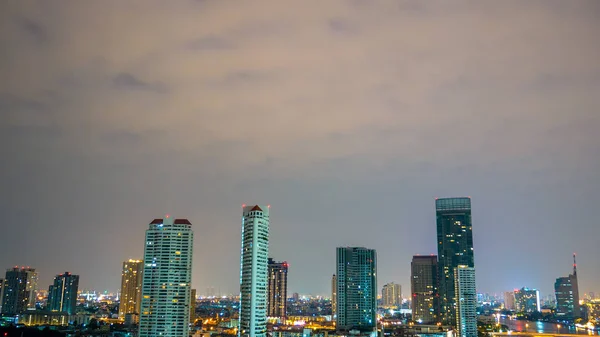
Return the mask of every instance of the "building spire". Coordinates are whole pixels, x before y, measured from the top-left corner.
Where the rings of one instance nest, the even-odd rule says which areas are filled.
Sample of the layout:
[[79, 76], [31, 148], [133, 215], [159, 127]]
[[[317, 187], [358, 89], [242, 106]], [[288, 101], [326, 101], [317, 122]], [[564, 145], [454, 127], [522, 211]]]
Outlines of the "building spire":
[[576, 267], [577, 269], [576, 258], [576, 253], [573, 253], [573, 275], [575, 276], [577, 275], [577, 271]]

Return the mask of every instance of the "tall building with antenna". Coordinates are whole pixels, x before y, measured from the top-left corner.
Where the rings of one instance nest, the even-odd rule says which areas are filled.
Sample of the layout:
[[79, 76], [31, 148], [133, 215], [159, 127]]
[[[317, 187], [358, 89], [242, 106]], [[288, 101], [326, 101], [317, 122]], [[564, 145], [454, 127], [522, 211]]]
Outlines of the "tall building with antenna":
[[556, 307], [556, 315], [564, 319], [575, 319], [581, 316], [580, 312], [579, 297], [577, 272], [576, 255], [574, 252], [573, 257], [573, 273], [566, 277], [560, 277], [556, 279], [555, 285]]

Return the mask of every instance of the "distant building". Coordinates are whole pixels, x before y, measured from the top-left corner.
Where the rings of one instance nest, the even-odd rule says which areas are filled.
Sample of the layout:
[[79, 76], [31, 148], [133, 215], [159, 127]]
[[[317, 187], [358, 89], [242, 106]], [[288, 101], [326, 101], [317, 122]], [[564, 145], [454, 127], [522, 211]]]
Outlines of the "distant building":
[[541, 312], [540, 300], [539, 291], [535, 289], [522, 288], [522, 289], [515, 291], [514, 294], [515, 309], [517, 312], [526, 313]]
[[337, 270], [336, 274], [337, 278], [337, 285], [336, 326], [339, 331], [345, 331], [356, 330], [370, 332], [376, 329], [377, 323], [377, 282], [376, 277], [377, 267], [376, 250], [359, 247], [337, 247]]
[[389, 308], [398, 307], [402, 304], [401, 290], [401, 286], [392, 282], [384, 285], [382, 289], [382, 303], [383, 307]]
[[48, 294], [48, 301], [47, 310], [54, 312], [61, 312], [69, 314], [67, 315], [72, 315], [76, 314], [76, 308], [78, 293], [79, 275], [74, 275], [68, 272], [64, 272], [66, 273], [55, 276], [53, 284], [49, 287]]
[[268, 258], [268, 310], [267, 315], [270, 317], [274, 317], [285, 318], [287, 305], [287, 286], [288, 264], [287, 262], [275, 262], [272, 258]]
[[436, 206], [438, 257], [438, 276], [440, 281], [439, 286], [441, 313], [444, 322], [448, 324], [456, 324], [456, 319], [455, 287], [454, 270], [460, 265], [464, 265], [470, 267], [474, 267], [474, 257], [472, 231], [471, 208], [471, 199], [467, 197], [461, 197], [457, 198], [438, 198], [435, 202]]
[[574, 260], [573, 269], [573, 273], [566, 277], [561, 277], [556, 279], [555, 286], [556, 308], [556, 316], [560, 318], [569, 320], [579, 318], [580, 316], [579, 296], [578, 287], [577, 271], [576, 267], [575, 254], [573, 256]]
[[16, 268], [7, 269], [5, 278], [4, 293], [2, 300], [2, 314], [13, 315], [25, 312], [28, 308], [35, 309], [36, 295], [38, 279], [38, 275], [34, 268], [22, 267], [21, 268], [15, 267]]
[[196, 319], [196, 300], [197, 298], [196, 289], [191, 289], [190, 302], [190, 323], [194, 323]]
[[1, 278], [0, 279], [0, 314], [3, 313], [2, 308], [3, 300], [4, 296], [5, 280]]
[[438, 276], [437, 256], [432, 255], [430, 256], [413, 256], [411, 267], [411, 305], [413, 320], [419, 323], [430, 324], [439, 322], [439, 309]]
[[513, 291], [509, 291], [511, 292], [504, 292], [504, 309], [512, 311], [515, 310], [515, 292]]
[[186, 219], [174, 219], [168, 215], [163, 219], [155, 219], [150, 223], [146, 233], [144, 256], [144, 267], [142, 279], [142, 298], [140, 307], [139, 328], [139, 337], [189, 337], [189, 323], [191, 288], [193, 237], [192, 224]]
[[121, 288], [119, 308], [119, 318], [123, 320], [127, 314], [140, 314], [141, 294], [143, 275], [144, 264], [142, 260], [135, 260], [131, 259], [123, 262], [122, 269]]
[[292, 294], [292, 299], [295, 301], [299, 301], [300, 297], [299, 293], [296, 293], [296, 292]]
[[459, 265], [454, 271], [456, 302], [456, 322], [458, 337], [477, 337], [477, 298], [475, 280], [475, 269], [464, 265]]
[[333, 274], [331, 284], [331, 289], [332, 293], [331, 297], [332, 313], [332, 318], [334, 321], [336, 317], [337, 297], [337, 281], [336, 274]]
[[594, 324], [600, 324], [600, 300], [596, 299], [592, 299], [587, 303], [588, 309], [588, 320]]
[[239, 337], [265, 337], [267, 333], [267, 298], [268, 276], [269, 232], [269, 222], [270, 206], [244, 206], [242, 215], [241, 270], [240, 286], [241, 290], [240, 307], [240, 325], [238, 333]]

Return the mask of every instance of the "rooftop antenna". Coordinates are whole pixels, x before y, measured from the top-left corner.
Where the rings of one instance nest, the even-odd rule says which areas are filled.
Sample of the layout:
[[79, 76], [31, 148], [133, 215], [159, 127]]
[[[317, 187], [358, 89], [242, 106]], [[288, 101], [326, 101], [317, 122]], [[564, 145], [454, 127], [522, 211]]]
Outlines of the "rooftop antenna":
[[577, 275], [577, 271], [576, 267], [577, 269], [576, 258], [576, 253], [573, 253], [573, 275], [575, 276]]

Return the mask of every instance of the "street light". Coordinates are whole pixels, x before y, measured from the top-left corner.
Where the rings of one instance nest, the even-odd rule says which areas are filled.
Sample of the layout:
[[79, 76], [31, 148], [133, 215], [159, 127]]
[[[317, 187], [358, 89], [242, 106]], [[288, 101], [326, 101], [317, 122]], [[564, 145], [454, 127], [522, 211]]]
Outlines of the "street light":
[[561, 325], [559, 324], [557, 324], [557, 333], [561, 333], [560, 332]]

